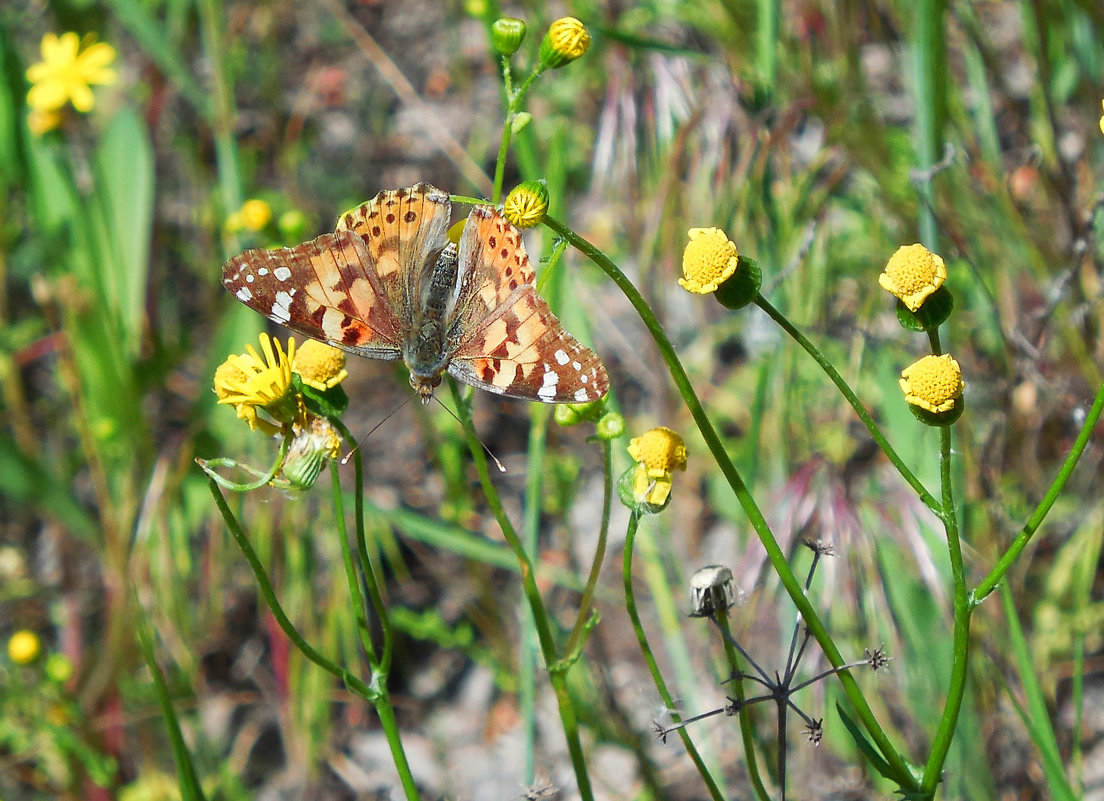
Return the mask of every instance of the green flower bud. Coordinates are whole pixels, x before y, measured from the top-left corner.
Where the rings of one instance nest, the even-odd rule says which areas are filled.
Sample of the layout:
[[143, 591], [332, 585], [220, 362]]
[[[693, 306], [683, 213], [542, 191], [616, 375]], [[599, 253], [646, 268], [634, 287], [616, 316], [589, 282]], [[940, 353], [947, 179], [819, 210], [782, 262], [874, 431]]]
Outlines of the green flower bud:
[[526, 35], [527, 29], [525, 23], [519, 19], [507, 17], [496, 19], [491, 28], [491, 38], [493, 46], [498, 53], [505, 56], [510, 56], [517, 52]]
[[625, 427], [625, 421], [623, 415], [612, 411], [605, 414], [596, 424], [596, 434], [599, 439], [606, 440], [613, 440], [618, 438], [624, 433]]

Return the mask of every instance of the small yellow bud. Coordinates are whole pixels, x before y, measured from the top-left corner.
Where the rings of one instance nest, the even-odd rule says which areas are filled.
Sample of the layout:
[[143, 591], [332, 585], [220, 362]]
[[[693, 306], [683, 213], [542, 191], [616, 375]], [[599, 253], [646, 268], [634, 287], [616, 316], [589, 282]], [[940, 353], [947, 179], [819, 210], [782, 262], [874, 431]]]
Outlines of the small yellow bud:
[[504, 215], [512, 223], [519, 228], [531, 228], [541, 223], [548, 212], [549, 198], [546, 186], [542, 181], [527, 181], [513, 188], [504, 200]]
[[557, 69], [582, 56], [588, 49], [590, 42], [590, 36], [582, 22], [573, 17], [563, 17], [553, 22], [541, 43], [539, 51], [539, 62], [546, 68]]

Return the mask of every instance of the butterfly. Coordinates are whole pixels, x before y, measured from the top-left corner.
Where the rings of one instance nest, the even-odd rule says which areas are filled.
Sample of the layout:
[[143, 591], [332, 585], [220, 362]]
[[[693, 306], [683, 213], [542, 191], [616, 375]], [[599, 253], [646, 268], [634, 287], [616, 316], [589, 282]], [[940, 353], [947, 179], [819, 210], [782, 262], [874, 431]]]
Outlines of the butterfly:
[[499, 395], [549, 403], [585, 403], [602, 397], [610, 387], [601, 358], [567, 332], [534, 287], [535, 275], [518, 229], [494, 206], [473, 206], [457, 245], [448, 240], [451, 206], [448, 194], [424, 182], [409, 188], [385, 191], [340, 218], [335, 231], [291, 248], [248, 250], [223, 264], [223, 285], [244, 304], [295, 332], [365, 357], [404, 361], [410, 373], [410, 384], [426, 404], [446, 372], [461, 382]]

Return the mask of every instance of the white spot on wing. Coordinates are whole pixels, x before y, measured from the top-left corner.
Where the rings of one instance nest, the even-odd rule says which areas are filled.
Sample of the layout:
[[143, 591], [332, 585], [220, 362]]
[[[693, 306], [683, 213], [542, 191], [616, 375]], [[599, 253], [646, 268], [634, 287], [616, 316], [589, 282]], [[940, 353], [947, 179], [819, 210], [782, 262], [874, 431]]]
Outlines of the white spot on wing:
[[269, 271], [266, 267], [260, 267], [257, 271], [257, 275], [261, 277], [267, 275]]
[[569, 361], [569, 357], [563, 349], [559, 349], [554, 353], [554, 357], [558, 364], [565, 365]]
[[573, 361], [572, 366], [576, 371], [580, 371], [582, 367], [581, 363], [577, 361]]
[[274, 269], [273, 274], [281, 282], [288, 280], [292, 274], [290, 269], [285, 266], [279, 266]]
[[290, 305], [292, 301], [292, 294], [281, 291], [276, 293], [274, 303], [269, 315], [277, 322], [286, 322], [290, 320]]
[[243, 303], [248, 303], [253, 297], [251, 290], [247, 287], [243, 286], [235, 292], [235, 296]]
[[589, 394], [585, 388], [580, 388], [582, 389], [577, 390], [574, 397], [577, 402], [586, 402], [589, 398]]
[[246, 283], [253, 283], [255, 279], [255, 277], [253, 274], [249, 274], [245, 276]]

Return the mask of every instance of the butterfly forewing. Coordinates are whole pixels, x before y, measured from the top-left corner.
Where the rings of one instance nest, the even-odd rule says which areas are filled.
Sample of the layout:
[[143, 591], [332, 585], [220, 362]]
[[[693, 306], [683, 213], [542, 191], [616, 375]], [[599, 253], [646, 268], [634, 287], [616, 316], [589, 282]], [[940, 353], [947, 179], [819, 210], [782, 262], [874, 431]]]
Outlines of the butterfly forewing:
[[230, 260], [223, 266], [223, 283], [239, 300], [267, 317], [304, 336], [325, 341], [359, 354], [382, 359], [399, 358], [403, 327], [384, 291], [363, 239], [349, 231], [323, 235], [293, 248], [249, 250]]
[[411, 188], [383, 191], [370, 201], [343, 215], [336, 230], [349, 229], [363, 238], [385, 291], [398, 313], [409, 319], [413, 316], [416, 304], [420, 302], [419, 286], [427, 266], [433, 263], [446, 245], [451, 212], [448, 194], [428, 184], [420, 183]]

